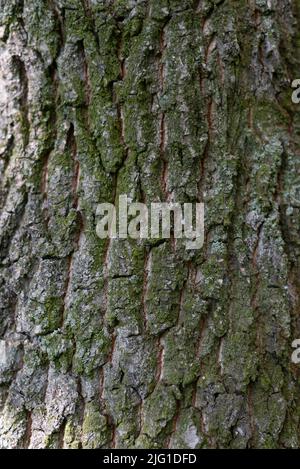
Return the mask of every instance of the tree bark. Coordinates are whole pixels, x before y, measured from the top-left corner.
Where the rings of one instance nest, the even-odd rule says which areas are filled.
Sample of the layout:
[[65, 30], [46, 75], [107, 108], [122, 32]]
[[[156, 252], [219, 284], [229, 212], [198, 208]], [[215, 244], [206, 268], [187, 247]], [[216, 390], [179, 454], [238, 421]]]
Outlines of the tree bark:
[[[291, 81], [299, 77], [299, 1], [290, 0], [0, 0], [0, 56], [0, 266], [0, 448], [294, 448], [299, 446], [300, 387], [299, 368], [291, 362], [292, 341], [300, 337], [300, 246], [299, 235], [300, 181], [300, 108], [291, 101]], [[102, 202], [116, 203], [120, 194], [147, 204], [160, 201], [205, 202], [205, 244], [201, 250], [188, 251], [181, 240], [100, 240], [96, 233], [96, 206]]]

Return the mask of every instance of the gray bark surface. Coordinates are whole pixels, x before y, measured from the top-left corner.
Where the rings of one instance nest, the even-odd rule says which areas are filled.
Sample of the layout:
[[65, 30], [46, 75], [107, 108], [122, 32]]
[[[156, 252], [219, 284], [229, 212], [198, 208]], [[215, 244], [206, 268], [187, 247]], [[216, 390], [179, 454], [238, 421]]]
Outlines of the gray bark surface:
[[[300, 215], [300, 107], [291, 102], [291, 82], [300, 72], [299, 52], [300, 4], [295, 0], [0, 0], [0, 448], [299, 448], [300, 381], [299, 368], [291, 362], [291, 342], [300, 337]], [[119, 193], [146, 203], [164, 201], [205, 202], [205, 245], [200, 251], [186, 251], [182, 240], [100, 240], [96, 234], [96, 206], [102, 202], [117, 203]]]

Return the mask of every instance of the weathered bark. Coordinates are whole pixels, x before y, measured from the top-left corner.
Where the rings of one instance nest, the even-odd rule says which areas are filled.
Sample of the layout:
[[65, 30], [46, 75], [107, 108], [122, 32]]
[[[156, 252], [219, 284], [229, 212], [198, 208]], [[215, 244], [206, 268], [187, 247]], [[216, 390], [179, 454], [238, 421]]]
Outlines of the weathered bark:
[[[300, 398], [299, 368], [291, 363], [291, 342], [300, 336], [299, 149], [300, 107], [291, 102], [291, 80], [299, 77], [299, 2], [295, 0], [36, 0], [1, 0], [0, 99], [1, 242], [0, 313], [0, 446], [6, 448], [133, 448], [192, 448], [299, 447]], [[98, 202], [117, 202], [119, 193], [147, 203], [158, 201], [204, 202], [206, 209], [205, 246], [199, 251], [186, 251], [182, 242], [97, 239], [95, 213]]]

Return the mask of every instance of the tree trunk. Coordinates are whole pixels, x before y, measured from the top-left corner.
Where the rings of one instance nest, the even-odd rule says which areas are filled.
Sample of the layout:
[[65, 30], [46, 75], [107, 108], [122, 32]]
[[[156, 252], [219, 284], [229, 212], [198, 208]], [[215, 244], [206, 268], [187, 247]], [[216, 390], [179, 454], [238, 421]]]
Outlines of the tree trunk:
[[[299, 44], [300, 17], [298, 0], [5, 0], [1, 0], [0, 99], [0, 242], [1, 246], [0, 309], [0, 448], [287, 448], [299, 446], [300, 389], [299, 367], [291, 362], [292, 340], [300, 338], [300, 251], [299, 230], [300, 186], [299, 175], [300, 107], [292, 103], [291, 81], [300, 75]], [[205, 242], [202, 250], [186, 250], [182, 240], [98, 239], [96, 232], [96, 207], [101, 202], [117, 203], [120, 193], [147, 204], [160, 201], [205, 202]]]

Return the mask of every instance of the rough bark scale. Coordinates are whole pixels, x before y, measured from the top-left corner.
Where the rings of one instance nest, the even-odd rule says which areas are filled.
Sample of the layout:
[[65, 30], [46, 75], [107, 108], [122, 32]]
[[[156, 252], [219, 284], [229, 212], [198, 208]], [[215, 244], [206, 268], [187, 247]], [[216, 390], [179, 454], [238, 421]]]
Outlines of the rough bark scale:
[[[0, 314], [0, 446], [4, 448], [141, 448], [192, 448], [299, 447], [300, 369], [291, 363], [291, 341], [300, 337], [299, 150], [300, 108], [291, 102], [291, 80], [299, 77], [299, 2], [295, 0], [48, 0], [0, 0], [0, 100], [1, 241]], [[205, 247], [200, 251], [187, 251], [181, 242], [102, 241], [96, 237], [95, 209], [99, 202], [114, 202], [125, 193], [134, 200], [149, 202], [172, 200], [183, 202], [204, 201], [206, 208]]]

